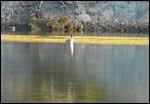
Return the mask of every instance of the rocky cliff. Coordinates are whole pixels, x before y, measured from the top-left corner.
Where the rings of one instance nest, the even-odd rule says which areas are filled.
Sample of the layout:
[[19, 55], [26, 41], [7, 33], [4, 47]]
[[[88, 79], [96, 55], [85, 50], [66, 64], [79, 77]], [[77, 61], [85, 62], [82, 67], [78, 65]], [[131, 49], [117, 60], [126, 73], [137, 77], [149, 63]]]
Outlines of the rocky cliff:
[[1, 1], [1, 26], [3, 23], [3, 26], [21, 24], [21, 25], [26, 24], [29, 19], [36, 16], [39, 10], [40, 10], [40, 15], [44, 18], [58, 18], [61, 16], [66, 15], [72, 20], [83, 23], [83, 25], [87, 26], [87, 23], [91, 23], [88, 25], [94, 25], [97, 23], [101, 23], [101, 25], [110, 24], [115, 24], [119, 23], [124, 24], [131, 23], [141, 25], [146, 23], [149, 27], [149, 1]]

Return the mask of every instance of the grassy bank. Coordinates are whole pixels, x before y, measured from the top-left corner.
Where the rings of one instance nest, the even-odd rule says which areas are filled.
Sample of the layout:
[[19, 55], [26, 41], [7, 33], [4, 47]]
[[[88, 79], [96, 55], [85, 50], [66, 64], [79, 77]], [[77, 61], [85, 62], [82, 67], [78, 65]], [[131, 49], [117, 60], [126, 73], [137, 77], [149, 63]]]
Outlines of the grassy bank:
[[[82, 43], [99, 44], [115, 44], [122, 45], [120, 44], [129, 45], [149, 45], [149, 38], [147, 37], [113, 37], [91, 36], [74, 36], [74, 42], [77, 43]], [[70, 36], [41, 36], [25, 35], [6, 35], [2, 34], [1, 37], [1, 41], [4, 42], [34, 42], [51, 43], [65, 43], [65, 39], [66, 40], [70, 38]]]

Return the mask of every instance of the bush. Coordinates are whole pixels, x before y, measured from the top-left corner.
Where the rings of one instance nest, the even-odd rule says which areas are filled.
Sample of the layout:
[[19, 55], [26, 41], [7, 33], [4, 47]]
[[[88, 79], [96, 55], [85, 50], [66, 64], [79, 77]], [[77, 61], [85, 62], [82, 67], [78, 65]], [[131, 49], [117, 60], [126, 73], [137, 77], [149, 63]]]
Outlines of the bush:
[[57, 31], [61, 29], [61, 25], [57, 22], [54, 22], [52, 26], [52, 30]]
[[73, 25], [73, 29], [76, 30], [77, 30], [78, 24], [77, 22], [72, 22], [71, 24]]
[[41, 19], [33, 18], [29, 19], [28, 26], [30, 26], [31, 30], [47, 30], [51, 31], [49, 30], [56, 31], [61, 31], [65, 29], [65, 30], [70, 31], [70, 30], [77, 31], [81, 31], [83, 30], [83, 26], [78, 23], [74, 21], [70, 22], [70, 19], [66, 16], [64, 16], [59, 19], [47, 19], [43, 20], [45, 19]]
[[29, 24], [32, 23], [34, 24], [37, 23], [38, 19], [34, 18], [30, 18], [32, 19], [29, 19]]
[[60, 24], [67, 24], [71, 21], [70, 20], [68, 16], [64, 16], [60, 18], [59, 21]]
[[79, 24], [78, 25], [76, 30], [81, 32], [82, 30], [83, 32], [83, 26]]

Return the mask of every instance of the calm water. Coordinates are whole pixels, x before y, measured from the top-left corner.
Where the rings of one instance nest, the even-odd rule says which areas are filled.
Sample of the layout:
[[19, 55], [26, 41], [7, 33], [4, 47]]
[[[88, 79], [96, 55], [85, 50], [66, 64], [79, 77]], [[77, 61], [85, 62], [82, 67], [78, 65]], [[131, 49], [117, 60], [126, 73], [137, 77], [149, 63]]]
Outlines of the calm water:
[[2, 42], [1, 45], [1, 102], [77, 102], [101, 102], [113, 102], [111, 103], [121, 102], [125, 103], [130, 102], [149, 102], [149, 46], [137, 46], [115, 45], [101, 45], [79, 44], [74, 44], [74, 46], [65, 46], [64, 44], [34, 43], [16, 43]]

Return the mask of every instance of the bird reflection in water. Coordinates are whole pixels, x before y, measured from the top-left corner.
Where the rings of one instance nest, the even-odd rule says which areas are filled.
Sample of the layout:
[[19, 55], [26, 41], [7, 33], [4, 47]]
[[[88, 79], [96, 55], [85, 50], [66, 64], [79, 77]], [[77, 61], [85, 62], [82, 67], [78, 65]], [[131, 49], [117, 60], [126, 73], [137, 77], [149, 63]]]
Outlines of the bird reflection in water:
[[73, 54], [74, 46], [74, 42], [73, 33], [69, 36], [71, 36], [71, 38], [65, 41], [65, 47], [68, 46], [66, 47], [70, 47], [71, 53], [72, 58], [73, 58]]

